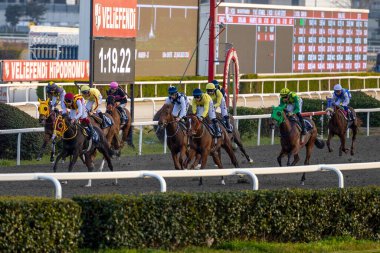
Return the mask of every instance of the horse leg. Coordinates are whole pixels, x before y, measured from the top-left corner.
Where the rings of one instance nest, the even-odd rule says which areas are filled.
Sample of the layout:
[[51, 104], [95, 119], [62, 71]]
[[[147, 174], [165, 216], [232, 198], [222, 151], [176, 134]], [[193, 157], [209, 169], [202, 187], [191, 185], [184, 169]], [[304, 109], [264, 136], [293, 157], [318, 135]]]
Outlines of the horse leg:
[[188, 156], [187, 157], [183, 163], [183, 168], [186, 169], [187, 169], [188, 164], [189, 164], [194, 157], [196, 153], [197, 152], [193, 149], [191, 147], [188, 153]]
[[[89, 154], [87, 151], [84, 155], [85, 158], [84, 159], [85, 164], [88, 169], [88, 172], [93, 172], [94, 170], [94, 164], [92, 158], [92, 154]], [[89, 179], [87, 184], [83, 186], [86, 187], [91, 187], [92, 185], [92, 181], [93, 180]]]
[[[222, 165], [220, 157], [222, 156], [220, 155], [221, 151], [220, 148], [217, 153], [215, 151], [212, 155], [213, 160], [214, 162], [218, 167], [218, 168], [222, 169], [223, 167], [223, 165]], [[221, 180], [221, 184], [224, 185], [225, 185], [224, 177], [222, 175]]]
[[290, 160], [291, 158], [291, 153], [290, 151], [287, 155], [287, 166], [291, 166]]
[[[202, 150], [201, 159], [201, 168], [199, 169], [204, 169], [206, 167], [208, 156], [207, 152], [204, 150], [203, 152]], [[202, 185], [203, 184], [203, 180], [201, 176], [199, 182], [199, 185]], [[197, 158], [196, 161], [199, 161]]]
[[[294, 158], [293, 162], [289, 165], [291, 166], [295, 166], [298, 162], [300, 159], [298, 152], [297, 154], [294, 154], [293, 158], [294, 156]], [[291, 156], [288, 156], [288, 160], [289, 158]], [[289, 159], [288, 162], [289, 164]]]
[[180, 162], [179, 161], [179, 157], [177, 155], [176, 151], [173, 149], [171, 152], [172, 157], [174, 164], [174, 166], [176, 170], [180, 170], [181, 168]]
[[43, 143], [37, 156], [36, 160], [39, 161], [42, 159], [42, 154], [43, 154], [50, 139], [50, 137], [46, 134], [45, 133]]
[[68, 172], [72, 172], [73, 168], [73, 167], [75, 164], [78, 158], [79, 154], [79, 152], [75, 152], [70, 158], [69, 169], [68, 167]]
[[64, 149], [57, 157], [54, 163], [53, 167], [53, 171], [55, 174], [57, 167], [57, 165], [60, 159], [65, 155], [66, 155], [66, 151]]
[[333, 136], [333, 135], [332, 131], [329, 131], [328, 137], [326, 142], [328, 149], [329, 152], [333, 152], [333, 150], [330, 145], [330, 142]]
[[356, 134], [357, 136], [358, 129], [357, 125], [355, 125], [350, 129], [352, 129], [352, 133], [351, 148], [350, 153], [352, 157], [354, 154], [354, 145], [356, 138]]
[[278, 157], [277, 158], [278, 163], [281, 168], [282, 165], [281, 158], [282, 160], [282, 158], [285, 154], [285, 153], [282, 149]]
[[345, 147], [345, 135], [344, 133], [339, 135], [341, 146], [340, 144], [339, 156], [342, 156], [342, 152], [346, 153], [347, 151]]
[[[107, 162], [108, 168], [109, 166], [110, 171], [113, 171], [113, 165], [111, 159], [111, 158], [108, 151], [109, 151], [109, 148], [105, 147], [101, 146], [103, 147], [98, 147], [99, 151], [100, 151], [104, 158]], [[116, 177], [114, 184], [113, 182], [114, 185], [118, 185], [118, 181]], [[105, 142], [104, 144], [106, 144]]]
[[[236, 157], [232, 148], [231, 143], [224, 143], [223, 146], [224, 150], [226, 151], [229, 156], [231, 161], [235, 168], [239, 168], [240, 167]], [[221, 153], [220, 150], [219, 153]]]
[[239, 149], [241, 152], [245, 157], [250, 164], [254, 163], [253, 162], [253, 158], [252, 160], [248, 154], [247, 154], [245, 149], [240, 138], [239, 133], [235, 134], [235, 131], [238, 131], [236, 130], [234, 130], [234, 135], [233, 140], [235, 144], [239, 147]]
[[53, 140], [51, 145], [51, 149], [50, 162], [53, 163], [54, 162], [55, 148], [55, 143], [56, 145], [55, 140]]

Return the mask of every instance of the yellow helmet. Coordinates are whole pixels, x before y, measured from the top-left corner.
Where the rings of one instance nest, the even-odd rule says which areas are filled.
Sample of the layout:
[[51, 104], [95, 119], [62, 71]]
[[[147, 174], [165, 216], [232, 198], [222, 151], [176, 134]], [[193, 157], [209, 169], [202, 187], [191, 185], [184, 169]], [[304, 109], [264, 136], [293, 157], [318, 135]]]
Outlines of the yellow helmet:
[[215, 85], [212, 83], [208, 83], [206, 86], [206, 90], [214, 90], [215, 89]]
[[282, 90], [281, 88], [280, 95], [281, 97], [285, 97], [288, 96], [289, 92], [290, 94], [290, 90], [287, 88], [283, 88]]
[[81, 92], [85, 94], [89, 93], [90, 89], [91, 88], [87, 85], [83, 85], [81, 88]]

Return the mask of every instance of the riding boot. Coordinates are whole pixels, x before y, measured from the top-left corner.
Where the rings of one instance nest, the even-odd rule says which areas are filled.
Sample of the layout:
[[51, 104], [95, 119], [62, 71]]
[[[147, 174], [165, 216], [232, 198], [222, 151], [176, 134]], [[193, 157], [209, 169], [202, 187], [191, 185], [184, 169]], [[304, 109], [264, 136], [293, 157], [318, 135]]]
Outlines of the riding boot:
[[102, 129], [106, 128], [106, 123], [104, 118], [104, 114], [100, 111], [99, 110], [98, 114], [100, 118], [102, 121], [102, 123], [100, 125]]
[[215, 118], [216, 119], [212, 119], [213, 126], [214, 130], [215, 137], [219, 138], [220, 136], [221, 138], [221, 131], [217, 123], [218, 123], [217, 119]]
[[232, 133], [232, 128], [229, 121], [229, 116], [228, 115], [224, 116], [224, 117], [226, 129], [228, 133]]
[[120, 114], [120, 122], [121, 124], [125, 124], [127, 120], [126, 119], [126, 115], [125, 111], [122, 107], [118, 106], [117, 109], [119, 110]]
[[94, 126], [90, 123], [89, 122], [88, 126], [90, 138], [92, 138], [92, 139], [95, 143], [98, 142], [99, 138], [97, 133], [93, 127]]
[[298, 116], [301, 127], [301, 135], [306, 135], [306, 130], [305, 123], [301, 114], [299, 113], [296, 115]]

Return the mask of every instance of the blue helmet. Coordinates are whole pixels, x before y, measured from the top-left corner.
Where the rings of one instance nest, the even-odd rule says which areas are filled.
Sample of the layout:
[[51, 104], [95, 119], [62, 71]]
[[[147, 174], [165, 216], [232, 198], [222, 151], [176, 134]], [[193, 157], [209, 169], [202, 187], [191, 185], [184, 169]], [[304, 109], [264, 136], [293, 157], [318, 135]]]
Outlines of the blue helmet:
[[178, 91], [177, 87], [173, 86], [170, 86], [168, 90], [169, 95], [172, 95], [177, 93]]
[[219, 82], [218, 81], [214, 79], [213, 81], [212, 79], [212, 82], [215, 86], [216, 89], [219, 89]]
[[193, 90], [193, 96], [201, 96], [202, 94], [202, 90], [198, 88], [197, 88]]

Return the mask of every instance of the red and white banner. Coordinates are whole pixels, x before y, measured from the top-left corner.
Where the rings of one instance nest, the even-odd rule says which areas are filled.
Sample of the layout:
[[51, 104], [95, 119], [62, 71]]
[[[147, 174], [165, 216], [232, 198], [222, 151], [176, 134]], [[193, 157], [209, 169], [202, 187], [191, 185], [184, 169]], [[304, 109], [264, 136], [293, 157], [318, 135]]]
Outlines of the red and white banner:
[[36, 81], [59, 80], [63, 80], [68, 81], [72, 80], [83, 81], [89, 81], [89, 62], [84, 60], [3, 60], [2, 63], [2, 82], [13, 81]]
[[93, 0], [93, 8], [92, 12], [93, 18], [93, 37], [113, 37], [128, 38], [132, 38], [136, 37], [137, 7], [137, 0]]

